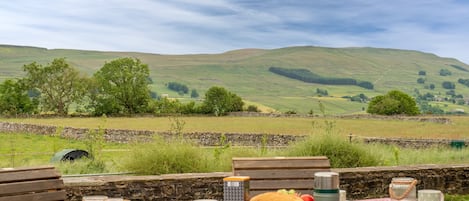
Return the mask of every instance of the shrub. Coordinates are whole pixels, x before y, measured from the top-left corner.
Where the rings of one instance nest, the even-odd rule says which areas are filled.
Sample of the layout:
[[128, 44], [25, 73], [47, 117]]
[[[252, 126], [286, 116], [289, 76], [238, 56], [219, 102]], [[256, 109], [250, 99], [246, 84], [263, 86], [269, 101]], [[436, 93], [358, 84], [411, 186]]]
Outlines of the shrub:
[[129, 157], [124, 163], [124, 168], [129, 171], [134, 172], [137, 174], [153, 175], [158, 174], [179, 173], [200, 172], [207, 172], [207, 157], [200, 148], [185, 140], [171, 140], [169, 143], [161, 138], [155, 138], [154, 142], [146, 144], [140, 144], [133, 149], [129, 155]]
[[452, 74], [451, 71], [450, 71], [447, 69], [441, 69], [439, 73], [441, 77], [442, 76], [450, 76]]
[[[137, 144], [123, 163], [123, 169], [126, 171], [135, 172], [136, 174], [147, 175], [153, 175], [173, 173], [215, 172], [226, 171], [231, 171], [231, 163], [232, 157], [258, 157], [266, 153], [261, 153], [261, 151], [255, 148], [237, 147], [232, 147], [228, 146], [225, 148], [215, 147], [217, 148], [202, 148], [186, 140], [179, 138], [175, 138], [174, 140], [166, 141], [160, 138], [156, 138], [154, 142], [146, 144]], [[275, 154], [275, 150], [270, 153]]]
[[384, 95], [377, 96], [372, 99], [368, 105], [367, 112], [371, 114], [388, 115], [395, 115], [399, 114], [412, 115], [416, 115], [420, 113], [418, 108], [414, 99], [408, 95], [400, 91], [394, 90]]
[[418, 78], [417, 81], [417, 83], [422, 84], [426, 83], [425, 82], [425, 79], [423, 78]]
[[253, 105], [250, 105], [247, 107], [247, 111], [250, 112], [260, 112], [260, 111], [257, 106]]
[[[323, 130], [323, 132], [310, 135], [303, 140], [290, 145], [287, 149], [285, 155], [290, 156], [327, 156], [331, 163], [331, 167], [336, 168], [349, 168], [353, 167], [376, 166], [380, 164], [379, 160], [376, 155], [368, 151], [362, 144], [352, 143], [341, 137], [334, 132], [334, 124], [330, 122], [325, 122], [325, 127], [318, 130]], [[313, 128], [315, 125], [313, 121], [313, 123]]]
[[455, 89], [455, 84], [452, 82], [448, 81], [444, 81], [442, 84], [442, 87], [445, 89]]

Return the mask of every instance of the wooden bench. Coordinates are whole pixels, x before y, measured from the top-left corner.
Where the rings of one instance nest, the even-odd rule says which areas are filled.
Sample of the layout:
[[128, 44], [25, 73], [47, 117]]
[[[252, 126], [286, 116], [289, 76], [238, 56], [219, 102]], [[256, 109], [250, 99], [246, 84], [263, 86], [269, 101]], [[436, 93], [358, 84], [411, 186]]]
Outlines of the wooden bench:
[[0, 169], [0, 201], [55, 201], [66, 200], [67, 196], [64, 188], [64, 184], [60, 174], [53, 166], [40, 166], [42, 167], [18, 168]]
[[269, 157], [237, 158], [232, 158], [233, 176], [250, 176], [250, 196], [254, 196], [261, 193], [272, 191], [276, 191], [280, 189], [294, 189], [296, 192], [312, 194], [314, 187], [314, 174], [317, 172], [326, 172], [330, 171], [330, 163], [328, 158], [324, 156], [320, 156], [316, 157]]

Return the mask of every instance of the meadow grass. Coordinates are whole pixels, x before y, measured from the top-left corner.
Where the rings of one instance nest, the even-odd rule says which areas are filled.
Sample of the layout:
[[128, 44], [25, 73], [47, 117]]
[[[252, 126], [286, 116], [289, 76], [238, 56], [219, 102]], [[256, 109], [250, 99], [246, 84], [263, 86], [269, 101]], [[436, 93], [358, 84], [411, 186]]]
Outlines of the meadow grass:
[[[86, 150], [87, 145], [84, 141], [67, 139], [55, 136], [51, 136], [22, 133], [0, 133], [0, 167], [10, 167], [33, 166], [51, 164], [50, 161], [54, 154], [63, 149], [77, 149]], [[101, 156], [101, 160], [105, 161], [106, 167], [105, 172], [117, 172], [121, 170], [121, 159], [130, 148], [130, 144], [105, 143], [103, 149]], [[60, 163], [56, 164], [60, 170], [68, 174], [75, 174], [92, 173], [97, 171], [86, 167], [90, 161], [85, 161], [71, 164], [65, 163]]]
[[[140, 174], [156, 174], [194, 172], [208, 172], [231, 171], [231, 157], [287, 156], [324, 155], [329, 157], [333, 167], [384, 166], [430, 164], [462, 164], [469, 163], [469, 149], [456, 149], [436, 147], [425, 149], [409, 149], [379, 144], [365, 144], [358, 142], [350, 143], [342, 136], [332, 135], [327, 138], [319, 137], [323, 134], [314, 134], [304, 141], [293, 144], [289, 148], [266, 149], [259, 147], [237, 147], [222, 143], [218, 146], [212, 147], [203, 147], [184, 141], [177, 141], [164, 142], [158, 139], [154, 142], [137, 144], [124, 144], [104, 143], [104, 150], [99, 163], [83, 159], [73, 163], [63, 162], [54, 164], [65, 174], [78, 174], [108, 172], [134, 172]], [[23, 134], [0, 134], [2, 140], [0, 144], [0, 167], [11, 167], [30, 166], [50, 164], [50, 159], [54, 153], [51, 144], [58, 143], [57, 148], [74, 148], [81, 149], [86, 146], [84, 142], [64, 139], [57, 137]], [[327, 149], [320, 149], [316, 147], [322, 147]]]
[[[301, 118], [293, 117], [280, 117], [276, 118], [268, 117], [177, 117], [186, 123], [183, 132], [210, 132], [233, 133], [258, 133], [275, 134], [306, 135], [314, 132], [312, 125], [314, 122], [333, 121], [339, 134], [344, 136], [350, 134], [366, 137], [391, 137], [414, 138], [434, 138], [457, 139], [464, 139], [469, 137], [469, 132], [467, 132], [467, 123], [469, 120], [469, 116], [442, 116], [450, 119], [452, 123], [446, 124], [427, 122], [392, 120], [368, 119], [352, 119], [328, 117]], [[114, 129], [148, 130], [162, 132], [171, 130], [171, 118], [165, 117], [135, 117], [133, 118], [107, 118], [105, 128]], [[0, 121], [7, 122], [14, 122], [47, 125], [52, 125], [64, 127], [66, 126], [78, 128], [98, 128], [103, 123], [99, 116], [98, 118], [20, 118], [0, 119]], [[436, 118], [433, 116], [428, 116], [428, 118]]]
[[[463, 139], [467, 137], [466, 124], [469, 117], [463, 116], [451, 116], [451, 124], [394, 120], [360, 119], [344, 119], [327, 117], [303, 118], [231, 117], [177, 117], [176, 119], [185, 124], [176, 132], [210, 132], [271, 133], [290, 134], [294, 135], [305, 134], [310, 136], [304, 141], [296, 143], [285, 149], [264, 149], [260, 147], [249, 148], [245, 147], [234, 147], [225, 142], [219, 142], [220, 146], [206, 148], [181, 140], [168, 143], [164, 143], [160, 140], [151, 143], [139, 144], [132, 143], [128, 144], [104, 143], [100, 161], [87, 161], [75, 163], [62, 163], [58, 165], [60, 170], [67, 174], [78, 174], [100, 172], [138, 172], [142, 174], [148, 174], [144, 170], [152, 171], [156, 174], [171, 173], [167, 170], [175, 170], [179, 172], [198, 171], [198, 172], [231, 171], [231, 158], [235, 156], [281, 156], [304, 155], [329, 155], [334, 167], [364, 166], [469, 163], [469, 149], [456, 150], [448, 148], [434, 147], [419, 150], [400, 148], [392, 146], [379, 144], [360, 144], [360, 137], [354, 136], [352, 145], [347, 141], [349, 133], [378, 137], [443, 138]], [[0, 167], [17, 166], [27, 166], [48, 164], [53, 154], [65, 148], [82, 149], [88, 149], [89, 145], [84, 141], [66, 139], [55, 136], [28, 134], [20, 134], [2, 133], [0, 137]], [[40, 124], [55, 125], [60, 128], [66, 126], [92, 128], [102, 127], [105, 121], [105, 128], [132, 129], [147, 129], [157, 131], [174, 131], [175, 118], [158, 117], [156, 118], [106, 118], [103, 122], [103, 118], [56, 118], [34, 119], [2, 119], [5, 121]], [[353, 157], [357, 163], [353, 164], [346, 158], [334, 159], [336, 155], [350, 156], [350, 153], [357, 153]], [[161, 161], [172, 161], [172, 164], [167, 164], [165, 168], [151, 167], [155, 164], [161, 164]], [[313, 149], [319, 143], [331, 149], [318, 151]], [[180, 168], [173, 168], [177, 166], [192, 167], [194, 169]], [[188, 165], [180, 161], [190, 161], [194, 162]], [[364, 162], [360, 162], [359, 157], [363, 157]], [[160, 156], [164, 158], [154, 158]]]
[[448, 201], [468, 201], [469, 199], [469, 195], [456, 195], [446, 194], [445, 197], [445, 199], [443, 200]]

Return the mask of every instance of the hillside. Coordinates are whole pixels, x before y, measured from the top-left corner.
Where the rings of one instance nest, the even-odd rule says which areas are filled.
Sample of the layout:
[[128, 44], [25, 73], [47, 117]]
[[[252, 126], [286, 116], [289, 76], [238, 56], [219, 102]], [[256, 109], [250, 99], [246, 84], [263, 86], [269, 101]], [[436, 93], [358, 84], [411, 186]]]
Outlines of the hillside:
[[[340, 97], [347, 96], [354, 96], [362, 93], [370, 98], [393, 89], [398, 89], [415, 96], [415, 88], [422, 94], [429, 92], [443, 98], [448, 90], [442, 88], [442, 83], [447, 80], [456, 84], [455, 92], [469, 99], [469, 87], [458, 83], [458, 79], [469, 79], [469, 66], [455, 59], [439, 57], [433, 54], [406, 50], [367, 48], [290, 47], [270, 50], [258, 49], [248, 49], [236, 50], [218, 54], [166, 55], [126, 52], [108, 52], [53, 49], [49, 50], [43, 48], [0, 45], [0, 80], [22, 76], [22, 66], [35, 61], [44, 64], [50, 62], [53, 58], [66, 57], [67, 61], [84, 73], [91, 75], [107, 61], [120, 57], [136, 57], [149, 65], [154, 83], [151, 88], [159, 94], [167, 93], [171, 96], [183, 99], [189, 99], [189, 95], [180, 96], [175, 92], [170, 91], [165, 87], [165, 83], [173, 81], [186, 84], [189, 88], [193, 88], [203, 95], [208, 88], [215, 85], [224, 87], [240, 96], [251, 104], [260, 104], [267, 111], [294, 111], [305, 113], [312, 109], [317, 115], [319, 111], [318, 104], [320, 100], [325, 105], [327, 114], [347, 114], [361, 112], [367, 103], [352, 102]], [[370, 82], [375, 86], [372, 90], [350, 85], [327, 85], [304, 82], [275, 74], [268, 70], [272, 66], [284, 68], [299, 69], [305, 69], [325, 77], [351, 78]], [[458, 108], [469, 110], [468, 105], [458, 105], [447, 102], [436, 103], [446, 110]], [[328, 97], [319, 97], [316, 93], [317, 88], [328, 91]], [[452, 75], [446, 76], [439, 75], [442, 68], [450, 71]], [[418, 78], [424, 78], [425, 84], [416, 83]], [[429, 84], [434, 84], [435, 90], [428, 89]], [[425, 76], [419, 75], [419, 71], [425, 71]]]

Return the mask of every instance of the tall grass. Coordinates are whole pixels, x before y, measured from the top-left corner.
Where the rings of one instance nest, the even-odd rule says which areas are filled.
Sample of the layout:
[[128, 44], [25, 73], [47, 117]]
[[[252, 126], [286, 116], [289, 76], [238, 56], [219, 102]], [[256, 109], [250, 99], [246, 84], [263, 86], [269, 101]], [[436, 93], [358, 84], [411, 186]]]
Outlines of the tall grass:
[[141, 144], [131, 151], [130, 158], [124, 162], [124, 167], [128, 170], [140, 174], [161, 174], [172, 173], [195, 172], [203, 172], [207, 171], [207, 155], [200, 151], [200, 149], [194, 145], [184, 141], [173, 141], [169, 143], [160, 138], [156, 138], [153, 143]]
[[[430, 164], [460, 164], [469, 163], [469, 148], [460, 149], [456, 149], [448, 147], [440, 147], [436, 146], [423, 149], [401, 148], [392, 145], [374, 144], [364, 144], [363, 146], [370, 152], [379, 159], [380, 165], [387, 166], [407, 165]], [[398, 152], [397, 157], [396, 152]]]
[[304, 140], [298, 142], [289, 147], [285, 150], [285, 154], [289, 156], [326, 156], [330, 159], [331, 167], [338, 168], [360, 167], [369, 166], [376, 166], [381, 164], [379, 158], [367, 149], [367, 147], [360, 143], [352, 143], [340, 135], [335, 126], [335, 122], [329, 121], [324, 121], [324, 124], [318, 123], [313, 121], [313, 133]]
[[445, 195], [445, 199], [443, 200], [448, 201], [468, 201], [469, 199], [469, 195]]
[[[154, 141], [150, 143], [136, 145], [135, 147], [124, 161], [123, 166], [126, 171], [144, 175], [176, 173], [214, 172], [225, 171], [231, 171], [231, 161], [233, 157], [258, 157], [264, 154], [259, 148], [234, 147], [228, 146], [222, 144], [221, 147], [209, 147], [211, 148], [202, 147], [186, 140], [165, 140], [156, 136]], [[277, 152], [272, 150], [271, 155]]]

